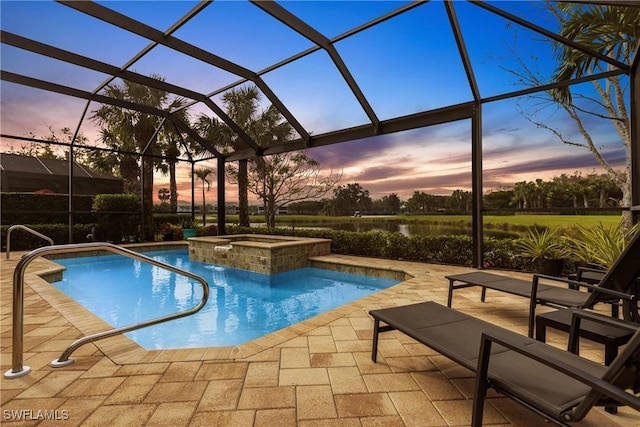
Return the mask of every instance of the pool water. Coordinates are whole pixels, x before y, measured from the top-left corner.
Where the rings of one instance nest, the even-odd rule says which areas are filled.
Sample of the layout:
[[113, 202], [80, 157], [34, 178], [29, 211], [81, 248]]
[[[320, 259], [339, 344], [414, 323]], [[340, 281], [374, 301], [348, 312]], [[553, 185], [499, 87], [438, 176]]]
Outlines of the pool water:
[[[202, 276], [210, 286], [209, 300], [204, 308], [194, 315], [130, 332], [126, 335], [147, 350], [238, 345], [286, 327], [396, 284], [397, 280], [343, 273], [315, 268], [304, 268], [274, 275], [268, 275], [192, 261], [186, 249], [143, 253], [147, 256]], [[202, 287], [198, 282], [143, 262], [117, 255], [59, 259], [54, 261], [66, 267], [62, 280], [52, 284], [113, 327], [120, 327], [189, 309], [197, 305], [202, 296]]]

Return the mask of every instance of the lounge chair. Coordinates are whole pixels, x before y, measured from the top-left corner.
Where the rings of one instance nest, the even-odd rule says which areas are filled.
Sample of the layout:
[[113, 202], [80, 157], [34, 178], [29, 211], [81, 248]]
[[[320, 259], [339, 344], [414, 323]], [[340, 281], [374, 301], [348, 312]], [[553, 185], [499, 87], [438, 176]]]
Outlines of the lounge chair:
[[[447, 306], [451, 308], [452, 302], [453, 290], [473, 286], [478, 286], [482, 287], [481, 302], [485, 300], [486, 290], [490, 289], [530, 298], [529, 321], [529, 337], [533, 336], [536, 305], [545, 305], [557, 308], [575, 307], [584, 308], [591, 308], [598, 303], [608, 303], [616, 307], [611, 313], [616, 313], [620, 304], [622, 308], [623, 319], [631, 321], [638, 321], [640, 317], [637, 304], [637, 297], [640, 278], [640, 232], [636, 234], [616, 261], [596, 285], [558, 277], [534, 274], [531, 282], [524, 280], [482, 271], [446, 276], [449, 281], [449, 289]], [[562, 287], [550, 284], [549, 282], [565, 283], [575, 288]], [[586, 288], [591, 292], [583, 292], [579, 288]]]
[[[398, 330], [463, 366], [476, 373], [475, 390], [471, 426], [478, 427], [482, 425], [484, 401], [489, 387], [513, 399], [559, 425], [582, 420], [594, 405], [627, 405], [640, 411], [640, 398], [626, 391], [629, 387], [636, 394], [640, 389], [640, 329], [636, 330], [625, 348], [608, 367], [583, 358], [577, 355], [524, 336], [433, 302], [426, 302], [404, 306], [369, 311], [374, 319], [372, 359], [376, 363], [379, 332]], [[620, 322], [616, 319], [600, 316], [599, 322]], [[571, 334], [570, 343], [577, 335], [575, 328], [580, 326], [578, 320]], [[387, 325], [380, 326], [380, 321]]]

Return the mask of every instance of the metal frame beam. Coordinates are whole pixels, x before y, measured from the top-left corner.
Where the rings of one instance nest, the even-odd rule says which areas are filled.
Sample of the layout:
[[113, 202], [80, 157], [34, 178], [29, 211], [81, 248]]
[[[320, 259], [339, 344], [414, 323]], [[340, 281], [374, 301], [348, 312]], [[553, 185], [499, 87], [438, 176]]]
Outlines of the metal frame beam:
[[[25, 50], [92, 70], [110, 75], [114, 78], [120, 78], [153, 88], [195, 100], [203, 103], [209, 108], [226, 124], [237, 133], [241, 140], [256, 152], [260, 153], [262, 149], [232, 119], [218, 105], [205, 95], [200, 93], [171, 84], [161, 80], [149, 77], [123, 69], [86, 57], [39, 42], [14, 34], [0, 30], [0, 38], [3, 43]], [[92, 93], [97, 95], [98, 91]]]
[[167, 111], [141, 104], [100, 95], [42, 80], [2, 70], [0, 74], [0, 79], [14, 83], [74, 97], [88, 100], [154, 115], [163, 118], [167, 118], [187, 133], [209, 151], [217, 157], [223, 156], [216, 148], [202, 138], [192, 129], [185, 123]]
[[375, 130], [378, 130], [380, 122], [377, 116], [352, 75], [350, 71], [333, 45], [331, 41], [306, 23], [272, 0], [259, 0], [261, 1], [250, 0], [253, 4], [306, 38], [326, 51], [370, 120]]
[[630, 124], [631, 142], [630, 153], [631, 171], [630, 175], [631, 181], [631, 210], [634, 223], [640, 222], [640, 45], [636, 51], [635, 57], [630, 72], [630, 91], [631, 95], [630, 108]]
[[[382, 121], [377, 132], [372, 124], [364, 125], [313, 136], [311, 138], [311, 144], [316, 147], [361, 139], [381, 135], [388, 134], [457, 121], [473, 117], [474, 102], [457, 105]], [[274, 146], [265, 149], [264, 155], [270, 155], [307, 148], [305, 141], [299, 139], [287, 143]], [[228, 157], [226, 161], [234, 161], [249, 158], [249, 152], [238, 151]]]
[[194, 58], [254, 82], [257, 86], [288, 121], [300, 135], [308, 135], [308, 133], [301, 125], [263, 80], [252, 71], [221, 57], [190, 44], [170, 35], [166, 35], [152, 27], [93, 2], [82, 2], [70, 0], [57, 0], [58, 2], [76, 10], [135, 34]]
[[448, 15], [449, 20], [463, 65], [472, 94], [475, 101], [480, 100], [480, 93], [468, 53], [453, 4], [453, 0], [446, 0], [444, 4]]
[[534, 24], [528, 21], [507, 12], [483, 1], [477, 0], [467, 0], [471, 3], [475, 5], [525, 27], [554, 40], [562, 44], [567, 45], [575, 49], [601, 60], [627, 72], [629, 71], [629, 66], [605, 55], [577, 43], [571, 40], [561, 36], [556, 33]]
[[[480, 94], [452, 0], [446, 0], [444, 4], [474, 101], [444, 108], [381, 121], [335, 47], [335, 43], [424, 4], [430, 0], [414, 1], [330, 39], [274, 1], [250, 0], [253, 5], [312, 42], [315, 46], [257, 72], [253, 71], [177, 38], [171, 35], [211, 4], [210, 0], [201, 1], [164, 32], [92, 1], [58, 0], [58, 3], [152, 41], [121, 68], [1, 30], [2, 43], [33, 52], [57, 60], [107, 74], [109, 78], [92, 92], [85, 91], [3, 70], [0, 76], [2, 80], [64, 95], [87, 100], [84, 116], [90, 102], [97, 102], [154, 115], [172, 123], [178, 131], [183, 144], [182, 133], [186, 133], [217, 158], [219, 189], [223, 193], [219, 200], [219, 212], [224, 222], [224, 207], [220, 208], [220, 200], [224, 201], [224, 168], [225, 162], [344, 142], [466, 119], [471, 119], [474, 256], [474, 267], [482, 266], [482, 104], [622, 74], [630, 75], [632, 213], [636, 222], [640, 220], [640, 185], [634, 185], [640, 181], [640, 64], [640, 48], [636, 54], [633, 64], [625, 64], [503, 10], [482, 0], [468, 0], [474, 5], [535, 32], [614, 66], [617, 70], [484, 98]], [[265, 74], [321, 49], [326, 52], [368, 117], [370, 123], [313, 136], [300, 124], [261, 77]], [[253, 82], [296, 131], [301, 137], [297, 140], [271, 147], [261, 147], [210, 98], [248, 81]], [[238, 76], [239, 81], [206, 95], [129, 71], [130, 67], [159, 44]], [[219, 152], [212, 142], [204, 140], [197, 132], [173, 113], [201, 101], [241, 138], [246, 147], [228, 155]], [[101, 90], [116, 78], [121, 78], [181, 96], [193, 100], [186, 106], [170, 111], [100, 95]], [[616, 6], [640, 6], [640, 1], [608, 0], [581, 1], [569, 0], [574, 3], [611, 5]], [[72, 159], [75, 137], [70, 146]], [[192, 168], [195, 162], [188, 151]], [[141, 153], [130, 153], [142, 156], [146, 154], [146, 149]], [[76, 134], [83, 122], [81, 118]]]

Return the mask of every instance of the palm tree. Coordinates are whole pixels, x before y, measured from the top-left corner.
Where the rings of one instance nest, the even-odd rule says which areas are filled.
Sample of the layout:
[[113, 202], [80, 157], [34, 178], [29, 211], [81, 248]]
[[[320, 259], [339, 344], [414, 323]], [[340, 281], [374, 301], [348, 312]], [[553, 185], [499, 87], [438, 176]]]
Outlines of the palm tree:
[[158, 196], [159, 200], [163, 203], [167, 203], [170, 199], [170, 193], [169, 189], [165, 188], [160, 188], [158, 191]]
[[[622, 191], [622, 206], [627, 207], [631, 206], [631, 138], [629, 117], [624, 99], [624, 86], [618, 76], [611, 76], [602, 82], [597, 80], [592, 82], [601, 99], [595, 103], [605, 110], [603, 114], [576, 106], [568, 86], [551, 91], [552, 99], [567, 112], [577, 125], [584, 140], [582, 144], [564, 140], [563, 142], [585, 147], [592, 153], [599, 164]], [[581, 45], [615, 60], [631, 64], [640, 40], [640, 9], [636, 7], [593, 5], [581, 5], [570, 3], [559, 3], [554, 6], [550, 6], [561, 24], [561, 35]], [[597, 145], [583, 124], [581, 113], [610, 119], [624, 144], [628, 152], [625, 170], [619, 171], [613, 168], [602, 155]], [[570, 46], [561, 44], [555, 44], [560, 64], [553, 74], [554, 81], [561, 81], [590, 74], [612, 70], [614, 66]], [[631, 212], [626, 210], [623, 214], [624, 223], [628, 228], [632, 223]]]
[[[246, 132], [255, 126], [255, 117], [258, 107], [260, 96], [259, 92], [255, 86], [247, 86], [230, 90], [223, 95], [223, 103], [227, 109], [227, 114]], [[247, 227], [250, 225], [248, 203], [248, 161], [245, 159], [238, 161], [237, 175], [239, 212], [239, 225]], [[244, 147], [237, 135], [233, 135], [228, 144], [235, 150]]]
[[120, 176], [123, 180], [123, 192], [131, 194], [139, 194], [140, 190], [139, 169], [137, 158], [132, 153], [136, 151], [135, 142], [131, 139], [120, 140], [110, 129], [103, 128], [100, 131], [98, 139], [103, 145], [115, 151], [111, 151], [89, 150], [87, 154], [87, 160], [90, 166], [98, 170]]
[[[258, 110], [261, 98], [259, 90], [253, 85], [231, 89], [222, 96], [223, 105], [228, 116], [258, 144], [262, 147], [281, 142], [289, 138], [292, 132], [292, 128], [282, 117], [278, 110], [271, 105], [261, 112]], [[198, 118], [196, 126], [201, 136], [214, 144], [223, 152], [247, 148], [240, 137], [226, 125], [215, 118], [202, 115]], [[238, 184], [239, 222], [240, 226], [249, 226], [248, 187], [248, 160], [239, 160], [237, 168], [230, 166], [227, 171]], [[257, 159], [258, 167], [265, 159]]]
[[[159, 135], [159, 146], [164, 156], [164, 160], [156, 165], [156, 168], [164, 174], [169, 174], [169, 186], [170, 196], [169, 200], [170, 212], [177, 213], [178, 198], [176, 172], [176, 166], [178, 162], [178, 158], [182, 152], [181, 147], [181, 136], [178, 130], [172, 125], [164, 125]], [[177, 110], [174, 114], [181, 122], [189, 123], [188, 109], [184, 108], [185, 100], [181, 98], [177, 98], [167, 107], [170, 111]]]
[[515, 184], [514, 189], [514, 194], [512, 200], [512, 202], [516, 204], [516, 209], [527, 209], [531, 207], [530, 204], [533, 195], [535, 191], [535, 184], [532, 182], [523, 181]]
[[[153, 240], [153, 189], [154, 159], [148, 155], [157, 153], [154, 135], [160, 123], [160, 117], [138, 111], [134, 111], [111, 105], [103, 105], [94, 111], [91, 118], [101, 126], [102, 140], [126, 150], [135, 147], [140, 154], [151, 141], [151, 151], [142, 156], [142, 176], [144, 184], [142, 201], [145, 214], [144, 221], [145, 226], [141, 236], [143, 240]], [[112, 83], [105, 87], [104, 95], [113, 98], [158, 108], [168, 108], [169, 95], [167, 92], [151, 88], [131, 81], [123, 80], [121, 84]], [[133, 179], [134, 161], [137, 166], [137, 160], [130, 154], [126, 159], [126, 176], [129, 180]], [[151, 76], [156, 79], [163, 80], [160, 76]]]
[[206, 168], [199, 168], [194, 170], [194, 175], [202, 181], [202, 201], [203, 205], [202, 209], [203, 219], [203, 226], [206, 226], [206, 210], [205, 189], [205, 183], [207, 188], [207, 191], [209, 191], [211, 186], [211, 182], [209, 181], [208, 176], [213, 173], [213, 170]]

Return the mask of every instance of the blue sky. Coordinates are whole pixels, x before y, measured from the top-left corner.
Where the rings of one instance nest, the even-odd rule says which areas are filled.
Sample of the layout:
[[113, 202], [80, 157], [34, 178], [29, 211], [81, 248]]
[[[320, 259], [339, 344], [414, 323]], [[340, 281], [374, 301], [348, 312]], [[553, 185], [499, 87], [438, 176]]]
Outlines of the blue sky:
[[[433, 1], [334, 44], [379, 119], [383, 120], [472, 100], [470, 91], [442, 1]], [[406, 200], [415, 190], [444, 195], [458, 188], [470, 189], [470, 120], [313, 149], [309, 153], [327, 169], [343, 170], [342, 184], [358, 182], [376, 198], [394, 192]], [[485, 191], [521, 181], [580, 171], [591, 173], [597, 165], [589, 152], [564, 145], [549, 132], [538, 129], [518, 113], [512, 100], [484, 104], [483, 114]], [[173, 35], [179, 39], [223, 57], [255, 72], [313, 46], [312, 42], [279, 23], [254, 5], [241, 1], [216, 1]], [[511, 50], [546, 77], [554, 68], [552, 47], [544, 37], [463, 1], [453, 2], [482, 97], [486, 97], [523, 88], [510, 71], [520, 67]], [[1, 1], [2, 29], [120, 67], [150, 43], [146, 39], [121, 30], [50, 1]], [[367, 117], [325, 51], [319, 50], [300, 60], [264, 75], [264, 80], [310, 134], [319, 134], [368, 122]], [[47, 135], [47, 126], [76, 128], [86, 101], [51, 94], [2, 81], [1, 116], [2, 133]], [[282, 5], [330, 39], [407, 3], [399, 1], [282, 1]], [[239, 80], [237, 76], [159, 45], [129, 69], [144, 75], [159, 74], [170, 82], [205, 94]], [[96, 89], [108, 76], [38, 56], [3, 44], [1, 55], [2, 69], [89, 91]], [[189, 1], [104, 1], [100, 3], [164, 32], [197, 3]], [[610, 126], [590, 121], [590, 129], [605, 148], [606, 156], [618, 165], [624, 164], [624, 147]], [[541, 10], [540, 2], [498, 1], [493, 4], [512, 13], [521, 13], [536, 24], [552, 30], [555, 22]], [[542, 112], [544, 121], [572, 134], [575, 130], [564, 116], [547, 108]], [[95, 140], [95, 125], [86, 118], [80, 131]], [[194, 105], [192, 115], [210, 111], [204, 106]], [[590, 85], [581, 85], [580, 90], [591, 92]], [[230, 185], [228, 199], [235, 197]], [[90, 111], [99, 107], [91, 104]]]

